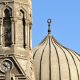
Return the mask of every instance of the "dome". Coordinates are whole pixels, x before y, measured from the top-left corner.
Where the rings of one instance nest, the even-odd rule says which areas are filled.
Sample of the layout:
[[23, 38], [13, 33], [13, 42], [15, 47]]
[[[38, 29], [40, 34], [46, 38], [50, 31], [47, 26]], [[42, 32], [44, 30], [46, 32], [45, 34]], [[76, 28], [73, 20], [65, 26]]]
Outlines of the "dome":
[[58, 43], [54, 37], [50, 34], [48, 34], [45, 38], [37, 47], [33, 49], [33, 54], [34, 64], [35, 72], [36, 80], [80, 80], [80, 59], [79, 55], [75, 52], [63, 46], [59, 43]]

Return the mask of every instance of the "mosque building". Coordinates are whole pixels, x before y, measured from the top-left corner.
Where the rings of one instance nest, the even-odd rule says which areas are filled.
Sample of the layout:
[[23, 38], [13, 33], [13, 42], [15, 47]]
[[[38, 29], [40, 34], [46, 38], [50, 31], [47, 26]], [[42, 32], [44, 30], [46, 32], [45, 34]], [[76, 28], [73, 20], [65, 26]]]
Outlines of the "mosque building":
[[48, 34], [43, 40], [37, 47], [33, 49], [33, 57], [34, 61], [35, 73], [36, 80], [80, 80], [80, 58], [78, 54], [72, 50], [69, 49], [65, 47], [58, 42], [57, 41], [53, 36], [52, 36], [50, 27], [51, 21], [51, 19], [49, 19], [48, 22], [48, 28], [49, 26], [48, 30]]
[[51, 19], [48, 19], [48, 34], [38, 46], [33, 49], [32, 48], [32, 0], [0, 0], [0, 80], [80, 80], [80, 59], [79, 55], [75, 52], [63, 46], [52, 36], [50, 27], [51, 23]]

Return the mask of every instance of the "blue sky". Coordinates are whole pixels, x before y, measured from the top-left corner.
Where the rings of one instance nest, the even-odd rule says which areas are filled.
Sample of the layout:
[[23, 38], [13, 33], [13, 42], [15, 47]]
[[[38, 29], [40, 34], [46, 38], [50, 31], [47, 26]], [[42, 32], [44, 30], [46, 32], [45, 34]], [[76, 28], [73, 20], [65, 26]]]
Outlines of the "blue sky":
[[67, 47], [71, 49], [76, 51], [76, 52], [80, 53], [80, 0], [32, 0], [33, 10], [33, 30], [32, 34], [33, 38], [33, 47], [35, 47], [44, 39], [47, 34], [47, 28], [48, 30], [47, 23], [47, 19], [50, 18], [51, 18], [53, 22], [52, 23], [51, 30], [52, 28], [52, 34], [57, 40], [59, 42], [66, 47]]

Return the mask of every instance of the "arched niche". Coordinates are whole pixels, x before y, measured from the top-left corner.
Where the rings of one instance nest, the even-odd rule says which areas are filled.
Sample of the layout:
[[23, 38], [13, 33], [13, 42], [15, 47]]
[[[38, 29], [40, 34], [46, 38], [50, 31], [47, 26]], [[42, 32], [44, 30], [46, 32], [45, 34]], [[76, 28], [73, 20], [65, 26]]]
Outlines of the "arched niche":
[[25, 26], [26, 22], [25, 24], [25, 12], [21, 9], [20, 8], [20, 13], [22, 21], [23, 26]]
[[11, 22], [12, 10], [11, 8], [5, 8], [4, 11], [3, 15], [4, 13], [3, 18], [3, 36], [4, 34], [3, 38], [3, 42], [5, 47], [10, 47], [12, 43], [12, 35]]
[[26, 24], [25, 15], [25, 11], [21, 9], [20, 8], [20, 13], [22, 26], [23, 30], [23, 46], [25, 49], [26, 44], [25, 46], [25, 28]]

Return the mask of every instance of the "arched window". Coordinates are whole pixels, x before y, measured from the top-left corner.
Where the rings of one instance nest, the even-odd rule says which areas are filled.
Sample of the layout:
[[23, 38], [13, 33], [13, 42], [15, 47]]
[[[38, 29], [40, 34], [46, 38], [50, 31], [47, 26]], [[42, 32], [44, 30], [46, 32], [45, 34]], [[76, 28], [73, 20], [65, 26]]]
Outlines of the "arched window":
[[25, 49], [25, 23], [26, 25], [25, 20], [25, 14], [23, 10], [20, 10], [22, 23], [23, 29], [23, 46]]
[[21, 15], [23, 26], [25, 26], [25, 14], [23, 10], [20, 10], [21, 14]]
[[3, 29], [4, 41], [4, 46], [6, 47], [10, 47], [12, 43], [12, 39], [11, 28], [11, 10], [10, 10], [6, 8], [4, 11], [3, 24]]

